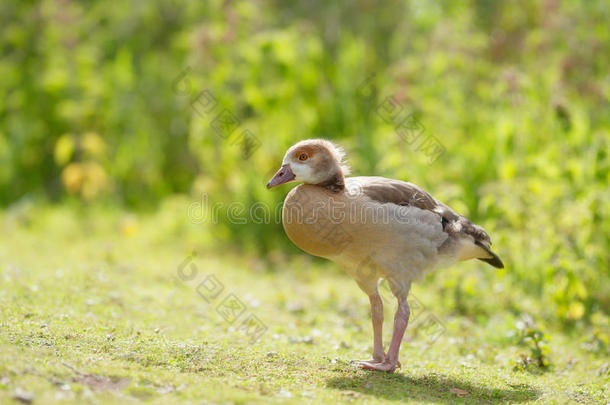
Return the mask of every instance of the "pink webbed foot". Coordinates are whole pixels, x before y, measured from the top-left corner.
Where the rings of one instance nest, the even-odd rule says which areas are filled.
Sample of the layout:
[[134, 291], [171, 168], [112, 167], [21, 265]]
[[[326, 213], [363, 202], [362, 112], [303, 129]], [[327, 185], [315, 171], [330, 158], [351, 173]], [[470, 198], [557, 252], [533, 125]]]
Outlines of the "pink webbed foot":
[[351, 362], [363, 369], [372, 370], [391, 372], [394, 372], [396, 368], [401, 368], [401, 364], [400, 361], [397, 361], [396, 364], [392, 364], [385, 353], [384, 356], [384, 360], [380, 361], [374, 359], [370, 360], [354, 360]]
[[388, 361], [383, 361], [385, 362], [377, 363], [370, 363], [364, 362], [359, 365], [362, 369], [389, 372], [387, 373], [392, 373], [397, 369], [395, 368], [400, 368], [400, 364], [393, 364]]

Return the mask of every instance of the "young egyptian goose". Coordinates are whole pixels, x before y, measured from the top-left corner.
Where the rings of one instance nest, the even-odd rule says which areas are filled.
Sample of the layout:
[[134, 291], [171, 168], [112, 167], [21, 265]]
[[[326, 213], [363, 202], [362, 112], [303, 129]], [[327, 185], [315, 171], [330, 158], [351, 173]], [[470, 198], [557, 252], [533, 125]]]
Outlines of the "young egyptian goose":
[[[335, 261], [351, 275], [370, 300], [374, 336], [373, 343], [373, 360], [358, 361], [361, 368], [392, 372], [401, 365], [398, 360], [400, 345], [411, 313], [406, 299], [412, 282], [430, 270], [459, 261], [477, 258], [497, 268], [504, 268], [500, 258], [490, 250], [490, 238], [484, 230], [436, 199], [414, 184], [381, 177], [345, 177], [349, 172], [343, 161], [344, 154], [341, 148], [326, 140], [316, 139], [302, 141], [291, 147], [284, 157], [281, 167], [267, 185], [268, 189], [294, 180], [303, 183], [290, 191], [284, 202], [282, 217], [284, 229], [291, 241], [308, 253]], [[387, 355], [384, 351], [382, 340], [383, 306], [378, 287], [379, 278], [385, 278], [398, 301], [393, 333]]]

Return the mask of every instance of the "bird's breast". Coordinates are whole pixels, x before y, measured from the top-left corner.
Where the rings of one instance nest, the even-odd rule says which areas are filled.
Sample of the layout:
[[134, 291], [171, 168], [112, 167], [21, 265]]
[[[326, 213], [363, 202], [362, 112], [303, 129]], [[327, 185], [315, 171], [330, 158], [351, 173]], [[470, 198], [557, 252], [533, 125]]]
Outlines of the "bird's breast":
[[286, 233], [293, 243], [306, 252], [316, 256], [331, 258], [339, 254], [355, 240], [350, 232], [345, 214], [349, 208], [349, 201], [342, 192], [336, 193], [321, 187], [308, 185], [301, 185], [294, 188], [287, 196], [284, 203], [282, 215], [282, 221]]

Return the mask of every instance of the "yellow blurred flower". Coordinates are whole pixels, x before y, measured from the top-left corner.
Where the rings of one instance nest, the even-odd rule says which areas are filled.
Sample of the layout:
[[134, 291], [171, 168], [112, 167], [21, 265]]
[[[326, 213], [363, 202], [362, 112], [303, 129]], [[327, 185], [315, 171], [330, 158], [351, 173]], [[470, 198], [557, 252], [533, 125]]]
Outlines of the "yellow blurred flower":
[[93, 132], [87, 132], [82, 136], [81, 145], [83, 151], [87, 154], [94, 157], [99, 157], [105, 155], [106, 146], [103, 140], [97, 133]]
[[139, 229], [139, 224], [136, 217], [133, 215], [130, 215], [123, 217], [120, 223], [120, 231], [122, 235], [128, 238], [135, 236], [135, 235]]
[[95, 162], [84, 163], [85, 177], [85, 181], [82, 188], [81, 193], [84, 199], [91, 200], [97, 196], [106, 188], [107, 182], [107, 177], [105, 172], [101, 165]]
[[108, 184], [107, 180], [107, 176], [102, 166], [95, 162], [86, 162], [82, 163], [76, 162], [68, 165], [63, 169], [61, 177], [64, 185], [69, 193], [74, 194], [79, 193], [86, 200], [91, 200], [98, 196], [102, 191], [106, 189]]
[[61, 175], [63, 183], [69, 193], [74, 194], [78, 193], [80, 191], [84, 177], [84, 171], [81, 163], [71, 163], [64, 168]]
[[570, 303], [568, 310], [568, 314], [567, 314], [570, 319], [577, 320], [582, 318], [585, 312], [585, 308], [582, 302], [578, 301], [574, 301]]

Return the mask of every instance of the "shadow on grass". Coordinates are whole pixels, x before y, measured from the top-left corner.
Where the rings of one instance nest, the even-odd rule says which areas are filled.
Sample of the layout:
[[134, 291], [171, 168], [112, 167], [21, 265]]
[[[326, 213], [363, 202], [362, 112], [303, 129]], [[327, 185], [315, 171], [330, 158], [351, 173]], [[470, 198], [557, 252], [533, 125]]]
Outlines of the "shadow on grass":
[[[410, 400], [453, 404], [457, 402], [472, 403], [517, 403], [536, 399], [539, 395], [539, 391], [527, 385], [519, 385], [512, 388], [500, 388], [488, 387], [436, 374], [431, 374], [426, 376], [412, 377], [401, 374], [389, 374], [367, 371], [365, 375], [359, 375], [334, 377], [327, 380], [327, 386], [336, 389], [360, 392], [365, 394], [392, 400]], [[467, 394], [459, 391], [452, 393], [451, 389], [464, 390]]]

